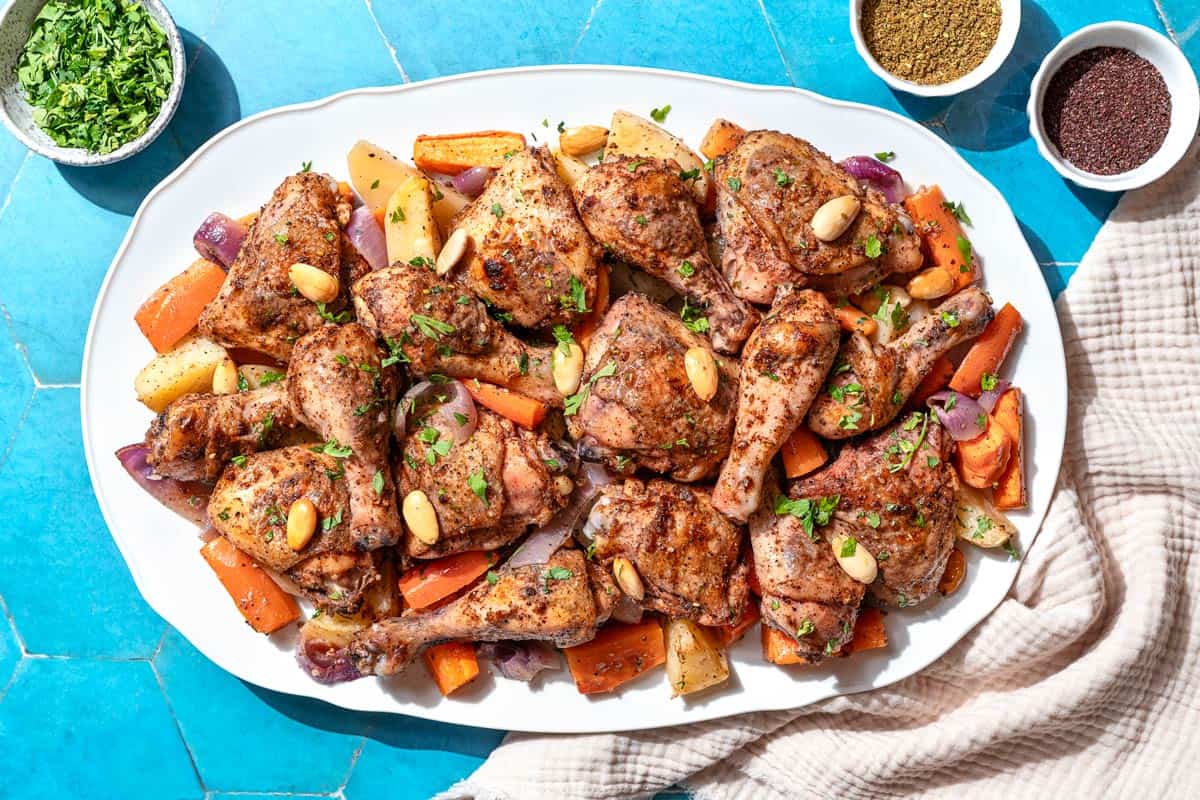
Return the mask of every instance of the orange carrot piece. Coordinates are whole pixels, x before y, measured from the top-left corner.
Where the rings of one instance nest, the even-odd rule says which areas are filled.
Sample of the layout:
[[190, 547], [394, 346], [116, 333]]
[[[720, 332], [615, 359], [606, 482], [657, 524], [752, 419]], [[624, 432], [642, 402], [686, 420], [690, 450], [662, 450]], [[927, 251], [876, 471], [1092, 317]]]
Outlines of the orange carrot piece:
[[714, 159], [727, 154], [736, 148], [748, 131], [737, 124], [718, 117], [712, 124], [703, 138], [700, 147], [701, 152], [707, 159]]
[[1027, 507], [1027, 492], [1024, 473], [1023, 432], [1023, 397], [1019, 388], [1013, 387], [1001, 395], [992, 413], [992, 417], [1008, 434], [1012, 443], [1012, 452], [1007, 466], [998, 479], [993, 490], [993, 503], [1000, 510], [1020, 509]]
[[981, 383], [985, 374], [996, 375], [1024, 326], [1021, 315], [1011, 304], [1006, 303], [995, 316], [969, 350], [949, 383], [951, 389], [977, 398], [982, 390]]
[[447, 696], [473, 680], [479, 675], [480, 669], [474, 646], [469, 642], [450, 642], [427, 649], [423, 654], [424, 661], [443, 696]]
[[930, 371], [916, 388], [910, 398], [908, 403], [909, 407], [920, 409], [924, 407], [928, 398], [937, 392], [945, 389], [955, 370], [953, 363], [945, 356], [941, 356], [934, 364]]
[[198, 259], [182, 272], [157, 289], [141, 306], [134, 315], [134, 320], [158, 354], [167, 352], [194, 328], [204, 307], [216, 297], [226, 277], [226, 273], [219, 265], [204, 259]]
[[475, 166], [499, 168], [505, 164], [505, 155], [525, 149], [526, 143], [523, 134], [513, 132], [491, 130], [469, 133], [434, 135], [421, 135], [415, 138], [413, 149], [413, 161], [420, 170], [455, 175]]
[[840, 328], [848, 332], [858, 331], [867, 336], [872, 335], [877, 329], [877, 322], [864, 311], [852, 305], [845, 305], [834, 309]]
[[261, 633], [271, 633], [299, 619], [300, 610], [294, 598], [283, 590], [256, 562], [223, 537], [218, 536], [205, 544], [200, 552], [252, 628]]
[[762, 627], [761, 638], [764, 660], [779, 665], [806, 664], [811, 663], [795, 651], [799, 643], [794, 638], [779, 630], [764, 624]]
[[820, 439], [802, 422], [785, 441], [780, 451], [787, 478], [797, 478], [812, 472], [826, 462], [828, 455]]
[[465, 380], [464, 384], [475, 401], [489, 409], [528, 429], [536, 428], [545, 418], [547, 411], [546, 404], [502, 387], [476, 380]]
[[967, 568], [964, 553], [957, 548], [953, 548], [938, 584], [938, 590], [942, 596], [949, 596], [957, 590], [965, 577]]
[[386, 230], [385, 217], [386, 219], [386, 208], [375, 209], [373, 213], [374, 217], [381, 229]]
[[583, 694], [601, 693], [611, 691], [646, 671], [664, 663], [666, 658], [663, 630], [656, 620], [648, 620], [635, 624], [610, 624], [600, 630], [590, 642], [567, 648], [563, 651], [579, 692]]
[[728, 647], [738, 641], [744, 636], [748, 629], [758, 622], [761, 617], [757, 603], [753, 602], [746, 602], [741, 615], [733, 624], [716, 627], [708, 627], [707, 629], [721, 646]]
[[855, 625], [852, 640], [841, 648], [840, 653], [846, 655], [865, 650], [883, 648], [887, 646], [888, 642], [883, 613], [878, 608], [861, 608]]
[[451, 595], [471, 583], [486, 572], [497, 560], [494, 553], [480, 550], [460, 553], [420, 563], [403, 573], [399, 580], [399, 588], [407, 604], [413, 609], [423, 609]]
[[238, 221], [244, 226], [249, 227], [257, 218], [260, 212], [256, 211], [253, 211], [238, 218]]
[[954, 458], [960, 476], [965, 483], [976, 488], [988, 488], [995, 484], [1007, 466], [1013, 449], [1012, 442], [1007, 431], [990, 417], [985, 417], [985, 425], [983, 433], [971, 440], [958, 442]]
[[605, 264], [601, 263], [598, 270], [596, 295], [591, 312], [579, 322], [574, 333], [575, 338], [582, 348], [586, 351], [595, 332], [598, 328], [609, 305], [610, 283], [609, 267]]
[[[955, 292], [979, 278], [977, 262], [957, 218], [946, 206], [945, 198], [939, 186], [934, 185], [922, 188], [905, 199], [904, 203], [927, 249], [930, 262], [948, 272], [955, 284]], [[964, 258], [964, 249], [968, 256]]]
[[337, 184], [337, 192], [346, 202], [353, 204], [355, 200], [355, 195], [350, 183], [343, 181], [339, 181]]

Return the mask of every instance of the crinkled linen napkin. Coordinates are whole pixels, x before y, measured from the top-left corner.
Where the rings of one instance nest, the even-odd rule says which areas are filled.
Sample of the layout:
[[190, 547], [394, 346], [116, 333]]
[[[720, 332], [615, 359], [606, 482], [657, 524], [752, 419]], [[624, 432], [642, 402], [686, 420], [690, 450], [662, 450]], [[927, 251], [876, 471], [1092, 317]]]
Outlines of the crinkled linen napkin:
[[944, 657], [920, 673], [883, 690], [837, 698], [796, 711], [757, 713], [690, 726], [624, 734], [561, 736], [510, 734], [475, 774], [440, 797], [497, 800], [643, 797], [681, 782], [698, 798], [897, 797], [1200, 797], [1200, 671], [1197, 666], [1200, 596], [1200, 162], [1195, 149], [1171, 175], [1122, 199], [1057, 304], [1065, 343], [1070, 384], [1069, 423], [1062, 472], [1044, 526], [1004, 603]]

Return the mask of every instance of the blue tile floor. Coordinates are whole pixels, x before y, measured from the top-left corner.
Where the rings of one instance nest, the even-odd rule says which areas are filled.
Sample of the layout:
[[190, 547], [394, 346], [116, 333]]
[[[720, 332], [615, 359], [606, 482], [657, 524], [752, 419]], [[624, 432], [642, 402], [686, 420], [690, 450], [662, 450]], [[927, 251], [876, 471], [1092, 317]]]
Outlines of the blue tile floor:
[[1061, 37], [1086, 24], [1111, 18], [1137, 21], [1172, 35], [1195, 64], [1200, 63], [1200, 6], [1192, 0], [1026, 0], [1017, 48], [997, 77], [954, 99], [923, 100], [893, 93], [861, 64], [849, 40], [847, 3], [841, 0], [700, 0], [684, 6], [659, 0], [513, 0], [505, 5], [469, 0], [450, 5], [436, 0], [255, 0], [167, 0], [185, 36], [189, 75], [183, 103], [168, 132], [147, 151], [121, 164], [93, 170], [61, 167], [29, 154], [12, 138], [0, 134], [0, 231], [5, 279], [0, 285], [0, 505], [6, 521], [0, 542], [0, 735], [0, 796], [6, 800], [74, 798], [152, 799], [305, 796], [348, 798], [427, 797], [472, 772], [503, 734], [399, 717], [356, 714], [250, 687], [221, 672], [142, 602], [101, 520], [84, 467], [77, 408], [81, 354], [94, 294], [139, 202], [148, 190], [212, 134], [247, 114], [360, 86], [389, 84], [487, 68], [560, 62], [633, 64], [694, 71], [749, 81], [794, 85], [908, 114], [951, 143], [1009, 198], [1055, 295], [1064, 287], [1117, 197], [1073, 187], [1042, 162], [1028, 136], [1024, 111], [1028, 84], [1041, 58]]

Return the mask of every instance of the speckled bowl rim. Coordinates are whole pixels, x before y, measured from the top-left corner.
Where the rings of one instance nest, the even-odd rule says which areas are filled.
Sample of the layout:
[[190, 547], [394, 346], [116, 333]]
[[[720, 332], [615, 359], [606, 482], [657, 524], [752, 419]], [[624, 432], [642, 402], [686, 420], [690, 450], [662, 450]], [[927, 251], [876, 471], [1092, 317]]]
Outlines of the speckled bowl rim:
[[997, 72], [1011, 53], [1019, 33], [1022, 15], [1021, 0], [998, 0], [1001, 7], [1001, 26], [992, 48], [982, 62], [974, 69], [956, 80], [941, 84], [922, 84], [906, 80], [890, 73], [880, 65], [867, 46], [861, 30], [860, 19], [864, 0], [850, 0], [850, 30], [857, 52], [871, 71], [893, 89], [921, 97], [947, 97], [967, 91], [979, 85]]
[[[176, 112], [182, 96], [186, 73], [186, 57], [181, 35], [169, 11], [159, 0], [133, 0], [146, 8], [165, 32], [172, 61], [172, 85], [155, 119], [141, 136], [107, 154], [96, 154], [81, 148], [67, 148], [56, 145], [48, 137], [31, 135], [10, 117], [7, 97], [0, 97], [0, 119], [8, 130], [29, 149], [58, 163], [75, 166], [98, 166], [115, 163], [138, 153], [150, 145], [168, 125]], [[10, 0], [0, 12], [0, 35], [2, 35], [12, 12], [18, 8], [36, 7], [38, 11], [50, 0]], [[6, 87], [16, 79], [7, 63], [0, 63], [0, 85]], [[15, 71], [17, 55], [12, 55], [11, 69]], [[28, 35], [26, 30], [20, 37], [22, 47]], [[8, 55], [0, 55], [0, 62], [9, 62]]]
[[[1122, 21], [1111, 21], [1086, 26], [1067, 36], [1045, 56], [1031, 83], [1027, 112], [1030, 133], [1041, 156], [1063, 177], [1083, 187], [1106, 191], [1123, 191], [1139, 188], [1160, 179], [1186, 155], [1195, 137], [1200, 116], [1200, 90], [1195, 72], [1180, 48], [1166, 36], [1144, 25]], [[1132, 170], [1108, 176], [1087, 172], [1067, 162], [1049, 140], [1042, 125], [1041, 114], [1042, 101], [1051, 77], [1068, 58], [1093, 47], [1106, 46], [1127, 47], [1116, 38], [1123, 34], [1158, 48], [1156, 54], [1147, 49], [1135, 49], [1136, 53], [1151, 62], [1161, 73], [1171, 96], [1172, 106], [1171, 127], [1159, 150], [1145, 162]]]

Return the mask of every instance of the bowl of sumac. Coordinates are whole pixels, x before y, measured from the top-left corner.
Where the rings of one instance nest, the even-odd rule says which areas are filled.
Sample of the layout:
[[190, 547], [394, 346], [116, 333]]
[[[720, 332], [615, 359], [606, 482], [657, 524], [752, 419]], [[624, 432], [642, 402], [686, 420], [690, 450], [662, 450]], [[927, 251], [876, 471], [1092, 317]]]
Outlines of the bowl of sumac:
[[1082, 186], [1107, 191], [1124, 191], [1149, 184], [1169, 171], [1185, 155], [1194, 138], [1200, 116], [1200, 86], [1185, 56], [1168, 38], [1150, 28], [1127, 22], [1108, 22], [1088, 26], [1067, 37], [1046, 56], [1032, 82], [1028, 111], [1030, 130], [1041, 154], [1062, 176]]

